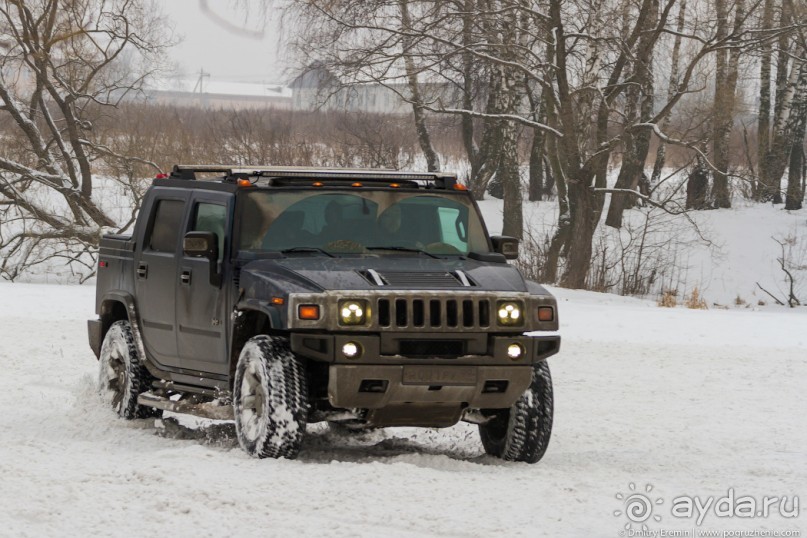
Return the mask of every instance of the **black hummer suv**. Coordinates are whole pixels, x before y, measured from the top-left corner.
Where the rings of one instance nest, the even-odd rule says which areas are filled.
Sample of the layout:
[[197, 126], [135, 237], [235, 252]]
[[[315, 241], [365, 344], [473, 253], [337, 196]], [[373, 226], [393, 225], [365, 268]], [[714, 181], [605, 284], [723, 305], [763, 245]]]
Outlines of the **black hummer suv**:
[[536, 462], [544, 455], [551, 432], [553, 411], [551, 377], [545, 360], [559, 350], [557, 302], [543, 287], [522, 277], [506, 260], [518, 257], [518, 241], [505, 237], [489, 237], [474, 200], [453, 174], [268, 167], [177, 166], [170, 175], [159, 175], [146, 194], [132, 236], [108, 235], [102, 237], [98, 263], [96, 319], [88, 322], [90, 344], [99, 361], [99, 391], [120, 416], [127, 419], [154, 416], [166, 410], [235, 421], [239, 444], [255, 457], [293, 457], [299, 452], [307, 422], [326, 421], [342, 429], [400, 426], [448, 427], [462, 420], [477, 424], [486, 453], [508, 460]]

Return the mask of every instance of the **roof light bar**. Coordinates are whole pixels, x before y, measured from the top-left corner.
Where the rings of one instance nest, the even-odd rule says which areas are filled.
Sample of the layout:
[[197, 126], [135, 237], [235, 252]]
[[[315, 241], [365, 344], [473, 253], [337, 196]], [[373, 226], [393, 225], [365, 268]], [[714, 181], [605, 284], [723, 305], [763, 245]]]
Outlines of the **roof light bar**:
[[323, 180], [334, 180], [334, 186], [355, 186], [360, 183], [364, 186], [375, 183], [392, 188], [427, 188], [467, 190], [465, 186], [459, 183], [455, 175], [446, 173], [419, 173], [380, 169], [351, 169], [261, 166], [215, 165], [175, 165], [168, 177], [159, 179], [172, 179], [197, 180], [197, 174], [219, 174], [224, 175], [209, 180], [242, 185], [242, 180], [249, 180], [253, 186], [258, 178], [268, 178], [268, 186], [298, 186], [304, 182], [309, 186], [324, 186]]

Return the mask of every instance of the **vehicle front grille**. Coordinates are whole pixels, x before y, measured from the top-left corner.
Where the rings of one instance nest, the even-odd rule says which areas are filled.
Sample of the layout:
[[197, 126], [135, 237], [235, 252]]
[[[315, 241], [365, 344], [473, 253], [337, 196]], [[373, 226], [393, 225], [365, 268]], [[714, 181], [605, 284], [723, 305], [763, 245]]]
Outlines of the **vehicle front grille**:
[[489, 329], [491, 318], [491, 300], [487, 298], [462, 299], [448, 298], [379, 298], [377, 304], [378, 319], [380, 328], [437, 330], [450, 329]]

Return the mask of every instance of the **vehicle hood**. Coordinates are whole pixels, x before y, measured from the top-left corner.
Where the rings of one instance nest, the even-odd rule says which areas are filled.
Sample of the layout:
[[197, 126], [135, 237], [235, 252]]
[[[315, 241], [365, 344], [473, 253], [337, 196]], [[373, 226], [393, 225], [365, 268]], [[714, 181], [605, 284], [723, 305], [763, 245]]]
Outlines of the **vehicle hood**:
[[[243, 265], [241, 272], [242, 286], [249, 287], [267, 285], [284, 294], [298, 292], [317, 292], [329, 290], [434, 290], [445, 289], [477, 291], [528, 292], [528, 285], [518, 270], [508, 264], [482, 262], [466, 258], [437, 259], [424, 256], [371, 256], [332, 258], [305, 255], [285, 258], [256, 260]], [[380, 285], [368, 274], [368, 270], [374, 270], [382, 279], [385, 285]], [[465, 287], [457, 271], [461, 271], [472, 285]], [[529, 291], [536, 293], [535, 283], [530, 283]]]

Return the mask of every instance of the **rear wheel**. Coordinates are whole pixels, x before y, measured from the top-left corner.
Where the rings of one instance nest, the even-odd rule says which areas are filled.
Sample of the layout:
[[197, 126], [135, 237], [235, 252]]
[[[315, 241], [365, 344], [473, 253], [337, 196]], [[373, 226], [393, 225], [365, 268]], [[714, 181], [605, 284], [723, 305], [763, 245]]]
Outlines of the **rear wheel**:
[[295, 458], [300, 450], [307, 421], [308, 408], [307, 385], [304, 366], [292, 352], [286, 339], [262, 335], [249, 339], [241, 352], [235, 372], [233, 402], [237, 437], [242, 448], [253, 457], [262, 458]]
[[126, 320], [114, 322], [106, 333], [102, 346], [99, 361], [98, 389], [103, 401], [114, 409], [120, 417], [127, 419], [155, 417], [160, 415], [161, 411], [150, 407], [138, 405], [137, 400], [138, 395], [149, 390], [154, 379], [143, 365], [135, 343], [130, 323]]
[[534, 365], [531, 384], [510, 409], [488, 411], [494, 416], [489, 422], [479, 425], [480, 436], [486, 453], [507, 461], [514, 461], [536, 463], [542, 458], [547, 448], [551, 435], [553, 416], [553, 395], [550, 371], [546, 360]]

